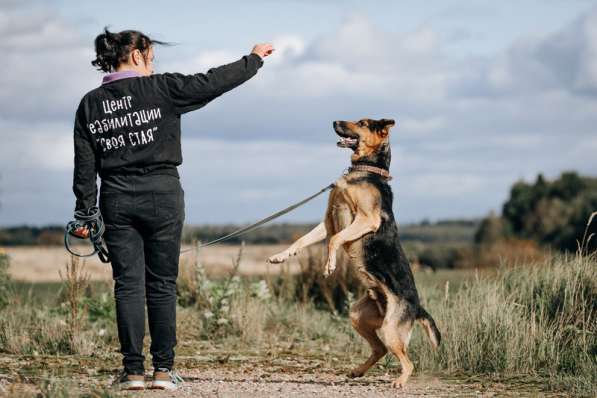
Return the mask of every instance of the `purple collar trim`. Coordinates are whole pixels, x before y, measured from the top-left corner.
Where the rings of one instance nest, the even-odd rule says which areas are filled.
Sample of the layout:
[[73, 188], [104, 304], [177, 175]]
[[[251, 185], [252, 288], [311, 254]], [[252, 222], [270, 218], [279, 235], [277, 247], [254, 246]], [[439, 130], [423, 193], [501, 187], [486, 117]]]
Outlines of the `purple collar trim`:
[[142, 76], [142, 75], [135, 71], [129, 70], [124, 71], [115, 72], [108, 74], [103, 77], [102, 84], [110, 83], [111, 82], [125, 78], [138, 77]]

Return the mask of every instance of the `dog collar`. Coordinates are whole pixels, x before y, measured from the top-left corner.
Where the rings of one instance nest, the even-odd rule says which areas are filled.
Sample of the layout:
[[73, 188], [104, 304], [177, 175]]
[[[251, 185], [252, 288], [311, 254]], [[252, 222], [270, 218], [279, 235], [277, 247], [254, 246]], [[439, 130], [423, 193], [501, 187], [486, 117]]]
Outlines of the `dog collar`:
[[381, 168], [373, 166], [367, 165], [354, 165], [348, 168], [348, 173], [358, 171], [362, 171], [374, 173], [382, 176], [388, 179], [389, 180], [393, 179], [392, 178], [388, 170]]

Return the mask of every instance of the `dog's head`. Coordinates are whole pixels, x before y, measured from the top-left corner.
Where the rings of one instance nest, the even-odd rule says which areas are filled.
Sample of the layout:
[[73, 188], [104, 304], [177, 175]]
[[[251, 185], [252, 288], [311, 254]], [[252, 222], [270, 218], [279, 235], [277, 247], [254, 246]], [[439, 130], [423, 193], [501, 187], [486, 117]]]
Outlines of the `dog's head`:
[[352, 163], [358, 163], [369, 164], [378, 167], [389, 169], [391, 157], [389, 135], [390, 130], [395, 124], [394, 120], [390, 119], [385, 119], [375, 120], [366, 118], [355, 122], [349, 121], [334, 121], [333, 126], [336, 133], [340, 137], [340, 141], [336, 144], [340, 147], [353, 149], [353, 153], [351, 157]]

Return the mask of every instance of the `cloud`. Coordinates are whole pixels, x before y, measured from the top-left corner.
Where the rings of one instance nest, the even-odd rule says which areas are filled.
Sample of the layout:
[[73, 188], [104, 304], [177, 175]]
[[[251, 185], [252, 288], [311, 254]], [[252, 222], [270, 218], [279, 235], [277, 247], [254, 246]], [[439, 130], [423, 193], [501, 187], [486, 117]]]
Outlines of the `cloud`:
[[[430, 28], [425, 26], [404, 34], [390, 33], [379, 29], [367, 17], [356, 15], [345, 21], [336, 32], [315, 39], [308, 43], [298, 36], [286, 35], [272, 40], [278, 50], [268, 59], [256, 82], [251, 82], [261, 96], [277, 99], [334, 97], [345, 95], [357, 95], [363, 98], [391, 99], [398, 93], [408, 93], [414, 99], [440, 98], [445, 90], [451, 68], [449, 60], [441, 54], [438, 35]], [[189, 62], [178, 62], [166, 64], [164, 70], [182, 70], [188, 73], [202, 71], [219, 64], [236, 60], [240, 55], [218, 50], [202, 52]], [[425, 78], [412, 79], [417, 74]]]
[[413, 135], [417, 135], [429, 133], [437, 131], [446, 127], [446, 122], [443, 117], [439, 116], [440, 117], [417, 118], [407, 117], [399, 121], [400, 129], [407, 134]]
[[48, 170], [72, 170], [74, 151], [73, 153], [72, 123], [62, 122], [17, 122], [0, 120], [0, 129], [3, 133], [2, 138], [7, 143], [3, 148], [0, 164], [2, 170], [17, 174], [24, 169], [34, 169], [39, 171]]
[[463, 96], [472, 94], [508, 96], [517, 95], [540, 95], [546, 92], [559, 90], [577, 94], [596, 95], [597, 91], [597, 7], [579, 17], [569, 25], [556, 32], [536, 37], [521, 38], [504, 53], [489, 62], [479, 70], [479, 81], [462, 81], [463, 87], [473, 88], [473, 90], [463, 90]]
[[3, 56], [3, 68], [0, 77], [0, 118], [4, 119], [21, 120], [25, 119], [34, 121], [45, 120], [57, 121], [72, 117], [73, 110], [84, 92], [97, 84], [99, 77], [90, 66], [93, 52], [88, 43], [84, 43], [80, 34], [67, 22], [46, 8], [32, 7], [27, 10], [4, 4], [0, 7], [0, 50]]
[[[503, 52], [487, 56], [455, 56], [446, 50], [451, 45], [430, 26], [422, 25], [408, 32], [388, 31], [365, 16], [354, 15], [337, 28], [308, 40], [296, 34], [283, 34], [273, 40], [277, 49], [255, 78], [197, 112], [183, 116], [183, 164], [181, 171], [185, 189], [188, 222], [249, 222], [288, 205], [329, 183], [348, 166], [349, 152], [336, 148], [332, 120], [389, 117], [399, 122], [392, 132], [394, 188], [401, 222], [430, 218], [477, 216], [500, 206], [512, 182], [519, 178], [533, 178], [540, 171], [552, 177], [569, 168], [596, 175], [595, 140], [597, 121], [597, 10], [592, 10], [558, 31], [519, 39]], [[0, 7], [0, 48], [6, 56], [5, 72], [0, 75], [0, 139], [11, 144], [0, 146], [3, 194], [2, 223], [14, 223], [21, 219], [55, 221], [71, 214], [72, 118], [79, 98], [100, 80], [89, 64], [93, 50], [70, 23], [44, 8], [25, 16], [15, 7]], [[191, 59], [160, 62], [163, 71], [200, 72], [242, 56], [229, 49], [199, 52]], [[326, 203], [322, 199], [289, 216], [290, 220], [318, 220]], [[51, 220], [46, 212], [28, 213], [26, 207], [38, 208], [42, 197], [52, 211]], [[33, 190], [23, 181], [43, 181]]]

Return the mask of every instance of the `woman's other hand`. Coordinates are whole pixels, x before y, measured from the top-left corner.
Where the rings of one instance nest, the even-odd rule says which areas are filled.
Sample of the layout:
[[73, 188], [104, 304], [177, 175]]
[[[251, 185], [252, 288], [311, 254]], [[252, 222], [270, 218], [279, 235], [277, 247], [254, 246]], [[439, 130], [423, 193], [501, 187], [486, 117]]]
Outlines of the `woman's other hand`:
[[257, 44], [253, 47], [252, 52], [253, 53], [258, 55], [262, 58], [263, 58], [270, 55], [274, 50], [273, 45], [268, 43], [265, 43], [261, 44]]
[[89, 231], [87, 227], [83, 226], [76, 229], [73, 234], [78, 237], [81, 238], [85, 239], [89, 237]]

